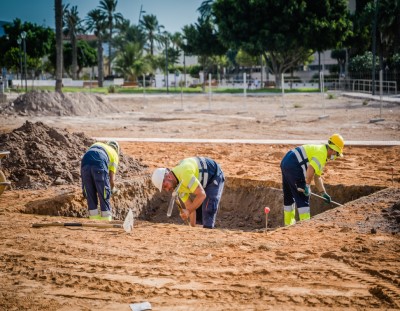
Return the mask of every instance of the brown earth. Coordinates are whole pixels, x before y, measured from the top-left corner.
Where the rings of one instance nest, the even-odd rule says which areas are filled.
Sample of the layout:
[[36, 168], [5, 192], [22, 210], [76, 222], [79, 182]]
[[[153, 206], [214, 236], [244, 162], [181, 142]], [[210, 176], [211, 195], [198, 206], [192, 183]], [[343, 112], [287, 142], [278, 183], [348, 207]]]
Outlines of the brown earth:
[[[13, 184], [13, 189], [7, 189], [0, 197], [0, 274], [0, 310], [129, 310], [129, 303], [148, 301], [156, 310], [400, 310], [400, 266], [398, 254], [400, 250], [400, 173], [399, 146], [368, 146], [370, 141], [399, 141], [400, 105], [395, 102], [384, 102], [381, 115], [379, 101], [334, 95], [332, 99], [322, 98], [320, 94], [285, 95], [284, 102], [280, 96], [263, 96], [251, 97], [215, 95], [210, 99], [208, 95], [176, 96], [145, 96], [107, 96], [107, 102], [120, 113], [94, 107], [98, 117], [90, 117], [83, 114], [54, 114], [43, 108], [40, 113], [30, 113], [35, 105], [25, 105], [24, 115], [8, 107], [0, 115], [0, 149], [9, 148], [13, 153], [1, 161], [6, 175]], [[32, 228], [32, 223], [73, 222], [91, 223], [85, 217], [85, 203], [80, 193], [77, 163], [85, 147], [92, 141], [87, 137], [242, 139], [287, 139], [324, 141], [333, 132], [340, 132], [347, 141], [364, 141], [366, 146], [356, 145], [346, 146], [344, 158], [328, 163], [324, 173], [325, 184], [333, 199], [345, 206], [323, 205], [319, 199], [312, 198], [312, 220], [287, 228], [281, 228], [282, 218], [279, 162], [284, 154], [295, 145], [244, 143], [189, 143], [121, 142], [124, 158], [127, 164], [117, 177], [122, 196], [112, 199], [115, 218], [122, 220], [130, 207], [136, 212], [135, 230], [129, 235], [120, 229], [69, 227]], [[210, 156], [220, 163], [227, 177], [227, 181], [215, 230], [185, 227], [175, 211], [172, 218], [165, 217], [168, 197], [159, 195], [150, 185], [149, 174], [154, 167], [175, 165], [180, 159], [195, 155]], [[265, 232], [264, 206], [272, 207], [268, 222], [269, 231]], [[22, 185], [18, 184], [22, 175], [29, 176]], [[374, 117], [385, 119], [379, 122], [370, 122]], [[27, 129], [35, 129], [36, 140]]]

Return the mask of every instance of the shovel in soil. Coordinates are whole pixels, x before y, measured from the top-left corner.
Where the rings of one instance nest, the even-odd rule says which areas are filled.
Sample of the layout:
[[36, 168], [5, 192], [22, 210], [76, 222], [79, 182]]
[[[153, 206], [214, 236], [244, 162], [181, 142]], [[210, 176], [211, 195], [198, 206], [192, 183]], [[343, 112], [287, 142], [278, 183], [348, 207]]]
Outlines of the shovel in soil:
[[131, 209], [129, 209], [129, 211], [125, 219], [123, 224], [118, 224], [96, 223], [80, 223], [76, 222], [70, 223], [61, 223], [57, 222], [49, 223], [33, 223], [32, 226], [33, 228], [48, 227], [54, 226], [61, 227], [85, 227], [106, 228], [118, 228], [118, 229], [122, 228], [126, 231], [125, 232], [129, 233], [131, 232], [133, 228], [134, 220], [133, 213]]

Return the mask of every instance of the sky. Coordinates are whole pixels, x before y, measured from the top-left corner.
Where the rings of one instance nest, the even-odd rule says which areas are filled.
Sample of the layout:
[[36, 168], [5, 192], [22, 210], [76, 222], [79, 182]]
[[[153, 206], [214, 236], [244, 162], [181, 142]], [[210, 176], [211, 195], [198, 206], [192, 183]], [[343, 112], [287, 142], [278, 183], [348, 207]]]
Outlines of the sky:
[[[138, 21], [141, 8], [147, 15], [151, 14], [156, 16], [160, 25], [164, 26], [166, 31], [173, 33], [182, 31], [182, 27], [186, 25], [195, 23], [199, 15], [198, 8], [204, 0], [118, 0], [117, 9], [125, 18], [130, 20], [131, 24], [138, 24]], [[0, 21], [12, 22], [16, 18], [29, 22], [50, 27], [54, 29], [54, 0], [0, 0]], [[89, 11], [98, 7], [100, 0], [63, 0], [63, 4], [70, 4], [70, 7], [76, 5], [81, 19], [84, 19]]]

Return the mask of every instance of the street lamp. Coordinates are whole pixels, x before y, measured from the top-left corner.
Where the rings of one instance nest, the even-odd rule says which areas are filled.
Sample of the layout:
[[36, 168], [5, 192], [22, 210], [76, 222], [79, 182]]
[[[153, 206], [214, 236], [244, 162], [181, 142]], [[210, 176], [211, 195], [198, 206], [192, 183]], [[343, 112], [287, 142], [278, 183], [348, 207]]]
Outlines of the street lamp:
[[184, 50], [183, 48], [183, 57], [184, 73], [184, 82], [185, 88], [187, 87], [186, 74], [186, 66], [185, 55], [185, 51], [187, 43], [187, 39], [183, 39], [183, 44], [185, 48]]
[[168, 34], [165, 34], [165, 43], [166, 59], [166, 81], [167, 91], [167, 95], [169, 92], [168, 74], [169, 76], [168, 69]]
[[21, 34], [22, 42], [23, 40], [24, 57], [24, 68], [25, 84], [25, 92], [27, 92], [27, 75], [26, 58], [26, 35], [27, 35], [25, 31], [24, 30]]
[[22, 65], [22, 57], [21, 46], [22, 40], [23, 39], [19, 38], [18, 37], [17, 42], [19, 46], [19, 51], [20, 67], [20, 72], [21, 88], [22, 88], [23, 81], [22, 80], [22, 70], [23, 72]]

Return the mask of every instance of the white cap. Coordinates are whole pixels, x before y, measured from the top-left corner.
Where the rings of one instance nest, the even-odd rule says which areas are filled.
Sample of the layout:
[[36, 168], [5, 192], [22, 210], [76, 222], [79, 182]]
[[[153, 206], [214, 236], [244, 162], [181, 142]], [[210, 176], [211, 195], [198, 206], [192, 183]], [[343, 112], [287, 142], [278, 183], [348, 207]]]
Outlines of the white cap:
[[165, 168], [159, 168], [155, 169], [152, 175], [152, 181], [154, 186], [161, 192], [162, 190], [162, 186], [167, 169]]

